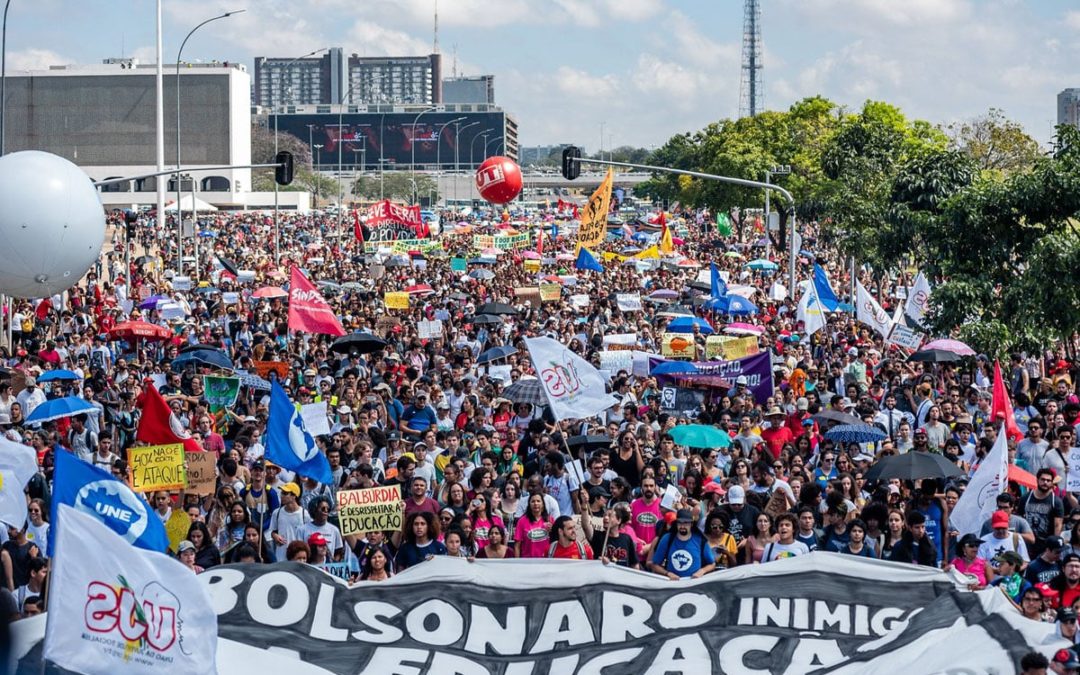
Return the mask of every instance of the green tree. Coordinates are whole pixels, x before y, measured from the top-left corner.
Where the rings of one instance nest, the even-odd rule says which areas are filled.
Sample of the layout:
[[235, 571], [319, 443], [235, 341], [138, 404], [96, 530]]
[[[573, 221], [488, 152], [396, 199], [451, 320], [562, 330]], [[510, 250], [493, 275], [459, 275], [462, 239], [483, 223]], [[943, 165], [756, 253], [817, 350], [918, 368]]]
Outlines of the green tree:
[[[410, 172], [386, 172], [381, 178], [378, 173], [362, 176], [353, 185], [353, 193], [357, 198], [374, 201], [384, 198], [399, 202], [413, 203], [414, 191], [414, 178]], [[424, 199], [430, 198], [437, 202], [440, 197], [437, 182], [430, 176], [419, 172], [415, 177], [415, 190], [418, 197]]]
[[[310, 148], [306, 142], [291, 134], [284, 132], [277, 132], [277, 149], [292, 152], [294, 159], [294, 182], [288, 186], [279, 186], [280, 191], [311, 191], [312, 186], [318, 183], [312, 176], [311, 164], [312, 160]], [[251, 155], [253, 164], [273, 163], [275, 156], [275, 134], [273, 129], [253, 123], [251, 127]], [[274, 191], [274, 169], [253, 169], [252, 174], [253, 191]], [[328, 194], [324, 188], [323, 194]]]
[[1030, 169], [1041, 156], [1037, 141], [1025, 132], [1019, 123], [1007, 119], [999, 108], [991, 108], [986, 114], [965, 122], [951, 124], [947, 128], [951, 146], [967, 155], [983, 170], [1007, 173]]

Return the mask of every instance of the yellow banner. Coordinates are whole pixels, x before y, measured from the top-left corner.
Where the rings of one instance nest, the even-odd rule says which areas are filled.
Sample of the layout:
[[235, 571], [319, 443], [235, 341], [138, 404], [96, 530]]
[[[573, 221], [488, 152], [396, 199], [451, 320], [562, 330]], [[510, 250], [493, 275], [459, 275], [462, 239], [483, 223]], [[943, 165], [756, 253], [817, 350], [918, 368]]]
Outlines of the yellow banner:
[[185, 488], [187, 484], [185, 465], [185, 455], [183, 443], [162, 445], [129, 448], [129, 484], [135, 492], [150, 492], [158, 490], [177, 490]]
[[562, 289], [560, 284], [556, 283], [542, 283], [539, 287], [540, 294], [542, 303], [552, 301], [558, 302], [561, 298], [561, 293]]
[[404, 507], [400, 491], [391, 486], [339, 491], [337, 497], [340, 512], [339, 519], [341, 532], [344, 536], [355, 535], [363, 535], [375, 531], [400, 531], [403, 519]]
[[722, 335], [711, 335], [706, 338], [706, 359], [720, 358], [724, 360], [736, 360], [759, 353], [758, 338], [753, 336], [743, 337], [738, 337]]
[[580, 211], [580, 224], [578, 234], [578, 245], [588, 248], [596, 247], [605, 239], [607, 221], [610, 205], [613, 183], [613, 172], [610, 167], [604, 180]]
[[694, 359], [696, 355], [695, 344], [691, 334], [681, 333], [664, 333], [662, 337], [661, 348], [661, 355], [670, 358], [687, 358]]
[[656, 245], [653, 245], [631, 257], [635, 259], [660, 259], [660, 252]]
[[387, 309], [409, 309], [409, 296], [408, 292], [386, 292], [384, 295], [384, 304]]
[[541, 261], [537, 259], [526, 259], [523, 264], [525, 271], [533, 273], [540, 271], [541, 267]]

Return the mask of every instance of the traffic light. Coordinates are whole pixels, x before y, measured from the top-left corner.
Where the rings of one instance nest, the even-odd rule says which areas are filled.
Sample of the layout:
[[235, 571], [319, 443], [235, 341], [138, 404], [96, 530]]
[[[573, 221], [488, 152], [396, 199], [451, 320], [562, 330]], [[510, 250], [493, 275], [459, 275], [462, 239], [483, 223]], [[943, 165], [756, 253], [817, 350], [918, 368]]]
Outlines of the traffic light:
[[275, 162], [278, 166], [275, 167], [275, 181], [278, 185], [285, 186], [289, 185], [293, 181], [294, 167], [294, 161], [292, 153], [287, 151], [280, 151], [275, 156]]
[[581, 156], [580, 148], [573, 146], [567, 146], [562, 153], [562, 175], [569, 180], [575, 180], [580, 174], [580, 164], [579, 160]]
[[136, 235], [136, 227], [138, 222], [139, 216], [135, 211], [129, 209], [124, 211], [123, 215], [126, 228], [126, 235], [129, 240]]

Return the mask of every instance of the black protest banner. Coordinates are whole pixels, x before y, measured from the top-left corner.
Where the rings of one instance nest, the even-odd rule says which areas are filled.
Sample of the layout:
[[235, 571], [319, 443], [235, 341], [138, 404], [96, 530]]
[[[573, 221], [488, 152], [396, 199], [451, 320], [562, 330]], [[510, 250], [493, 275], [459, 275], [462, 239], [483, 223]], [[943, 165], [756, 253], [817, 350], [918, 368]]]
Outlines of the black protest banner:
[[813, 554], [711, 575], [699, 581], [674, 583], [652, 575], [590, 563], [538, 561], [469, 562], [439, 557], [384, 582], [348, 586], [312, 567], [294, 563], [216, 567], [202, 574], [218, 614], [220, 637], [259, 648], [277, 647], [292, 650], [302, 660], [334, 673], [436, 672], [469, 675], [517, 675], [521, 673], [767, 673], [898, 672], [897, 653], [918, 656], [934, 673], [934, 655], [971, 672], [985, 672], [1017, 659], [1053, 631], [1048, 625], [1020, 631], [1014, 622], [1023, 621], [999, 594], [980, 597], [959, 589], [948, 576], [937, 570], [824, 553]]

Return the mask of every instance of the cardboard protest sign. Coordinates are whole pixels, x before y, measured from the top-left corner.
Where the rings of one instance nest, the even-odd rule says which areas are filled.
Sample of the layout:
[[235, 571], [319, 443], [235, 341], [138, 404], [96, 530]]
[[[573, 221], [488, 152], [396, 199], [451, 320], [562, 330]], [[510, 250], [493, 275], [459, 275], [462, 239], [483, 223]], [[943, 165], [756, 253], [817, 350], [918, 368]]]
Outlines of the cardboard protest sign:
[[401, 529], [404, 515], [404, 505], [399, 488], [392, 486], [386, 486], [357, 490], [346, 490], [338, 492], [339, 520], [342, 536], [361, 535], [374, 531], [396, 531]]
[[421, 339], [438, 339], [443, 337], [443, 324], [441, 320], [436, 319], [429, 321], [420, 321], [417, 323], [418, 335]]
[[185, 455], [183, 443], [161, 445], [133, 447], [128, 450], [129, 476], [129, 485], [137, 492], [150, 492], [158, 490], [178, 490], [186, 487]]
[[213, 452], [186, 452], [187, 492], [201, 496], [213, 494], [216, 487], [216, 458]]
[[643, 307], [641, 298], [639, 293], [620, 293], [616, 295], [616, 301], [618, 309], [623, 312], [631, 312], [642, 311]]
[[696, 349], [694, 340], [686, 334], [680, 333], [664, 333], [662, 337], [661, 346], [661, 353], [664, 357], [673, 358], [694, 358], [696, 354]]
[[553, 301], [558, 302], [561, 298], [561, 294], [562, 288], [560, 284], [556, 283], [543, 283], [539, 285], [539, 290], [542, 302], [549, 302]]
[[527, 259], [523, 261], [523, 267], [525, 271], [532, 273], [539, 272], [541, 268], [541, 261], [537, 259]]

